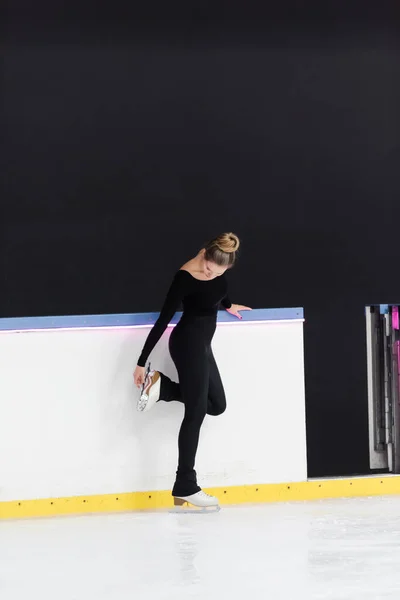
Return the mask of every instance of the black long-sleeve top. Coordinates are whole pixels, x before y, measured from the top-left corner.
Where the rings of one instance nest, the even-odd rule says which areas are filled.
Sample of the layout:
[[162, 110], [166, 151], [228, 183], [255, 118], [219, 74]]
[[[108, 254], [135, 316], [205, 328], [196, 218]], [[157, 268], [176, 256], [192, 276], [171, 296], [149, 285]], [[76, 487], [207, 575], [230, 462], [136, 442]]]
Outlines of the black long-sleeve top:
[[210, 280], [199, 280], [194, 277], [187, 271], [183, 270], [179, 270], [175, 275], [168, 292], [158, 319], [152, 328], [145, 343], [137, 364], [144, 367], [151, 352], [161, 337], [174, 315], [182, 303], [183, 307], [183, 314], [186, 316], [191, 315], [195, 316], [202, 315], [216, 316], [221, 304], [226, 310], [232, 305], [227, 293], [227, 282], [225, 276], [223, 275]]

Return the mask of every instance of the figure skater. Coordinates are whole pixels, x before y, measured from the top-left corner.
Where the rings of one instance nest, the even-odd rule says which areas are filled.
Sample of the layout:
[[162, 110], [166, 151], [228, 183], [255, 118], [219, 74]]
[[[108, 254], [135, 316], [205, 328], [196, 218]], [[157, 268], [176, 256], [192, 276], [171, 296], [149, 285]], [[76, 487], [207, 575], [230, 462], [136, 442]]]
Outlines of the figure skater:
[[[141, 389], [138, 405], [138, 411], [147, 411], [159, 401], [178, 401], [184, 404], [185, 410], [178, 440], [179, 457], [175, 483], [172, 492], [176, 507], [186, 503], [202, 508], [219, 507], [218, 499], [203, 492], [196, 482], [195, 459], [198, 445], [200, 429], [206, 414], [216, 416], [222, 414], [226, 408], [225, 392], [211, 346], [212, 339], [216, 329], [217, 311], [221, 305], [231, 314], [241, 319], [240, 311], [252, 310], [245, 306], [232, 304], [228, 296], [225, 272], [233, 267], [240, 242], [234, 233], [224, 233], [207, 243], [196, 256], [187, 262], [176, 272], [159, 316], [148, 336], [134, 372], [134, 384]], [[179, 383], [175, 383], [162, 373], [145, 367], [147, 359], [182, 302], [184, 313], [169, 337], [169, 350], [178, 373]]]

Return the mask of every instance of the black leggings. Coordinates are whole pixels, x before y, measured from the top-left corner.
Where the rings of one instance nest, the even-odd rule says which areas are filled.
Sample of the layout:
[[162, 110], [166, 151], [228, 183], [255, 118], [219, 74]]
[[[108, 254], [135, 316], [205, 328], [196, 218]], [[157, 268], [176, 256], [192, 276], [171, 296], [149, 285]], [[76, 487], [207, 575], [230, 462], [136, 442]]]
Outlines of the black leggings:
[[160, 400], [167, 401], [179, 401], [185, 404], [185, 412], [178, 439], [179, 458], [176, 481], [172, 491], [173, 496], [187, 496], [195, 493], [200, 490], [196, 480], [195, 461], [199, 438], [200, 429], [206, 414], [217, 416], [223, 413], [226, 408], [226, 400], [223, 386], [216, 362], [211, 349], [211, 342], [216, 326], [216, 319], [208, 316], [183, 318], [170, 335], [169, 350], [177, 370], [179, 378], [179, 384], [171, 381], [168, 377], [162, 374]]

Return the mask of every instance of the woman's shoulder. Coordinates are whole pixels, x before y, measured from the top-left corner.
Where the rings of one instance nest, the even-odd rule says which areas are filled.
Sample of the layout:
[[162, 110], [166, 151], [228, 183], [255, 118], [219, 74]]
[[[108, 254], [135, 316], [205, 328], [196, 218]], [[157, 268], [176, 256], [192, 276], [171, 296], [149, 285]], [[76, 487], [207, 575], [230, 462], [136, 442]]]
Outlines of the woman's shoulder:
[[175, 273], [175, 277], [184, 277], [187, 275], [191, 275], [190, 271], [186, 268], [183, 266], [184, 267], [180, 267]]
[[173, 280], [175, 283], [183, 285], [184, 284], [192, 278], [192, 276], [189, 271], [182, 268], [181, 268], [177, 270], [176, 270], [173, 277]]
[[176, 273], [175, 277], [176, 276], [182, 279], [189, 279], [195, 277], [193, 273], [194, 269], [195, 271], [195, 266], [192, 260], [189, 260], [189, 261], [182, 265]]
[[193, 260], [191, 259], [185, 263], [180, 267], [179, 271], [187, 272], [190, 274], [191, 272], [194, 268], [195, 264]]

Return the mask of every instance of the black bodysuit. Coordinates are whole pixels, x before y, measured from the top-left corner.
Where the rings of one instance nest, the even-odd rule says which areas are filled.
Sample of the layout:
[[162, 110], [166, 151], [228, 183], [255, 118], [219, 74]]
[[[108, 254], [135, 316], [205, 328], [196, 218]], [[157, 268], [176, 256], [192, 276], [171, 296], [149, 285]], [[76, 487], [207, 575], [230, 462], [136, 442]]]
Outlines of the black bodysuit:
[[198, 280], [187, 271], [179, 270], [174, 277], [158, 319], [149, 334], [138, 362], [138, 366], [145, 366], [148, 357], [162, 335], [177, 310], [183, 305], [183, 313], [179, 322], [172, 332], [169, 339], [169, 350], [179, 375], [179, 383], [172, 382], [167, 376], [161, 374], [160, 400], [167, 401], [177, 400], [185, 404], [185, 414], [178, 438], [179, 458], [176, 482], [172, 492], [174, 496], [188, 496], [199, 491], [194, 468], [200, 429], [206, 414], [218, 415], [224, 412], [226, 405], [224, 389], [211, 348], [211, 342], [216, 328], [217, 312], [221, 305], [225, 308], [231, 308], [231, 303], [227, 294], [227, 283], [224, 275], [210, 280]]

